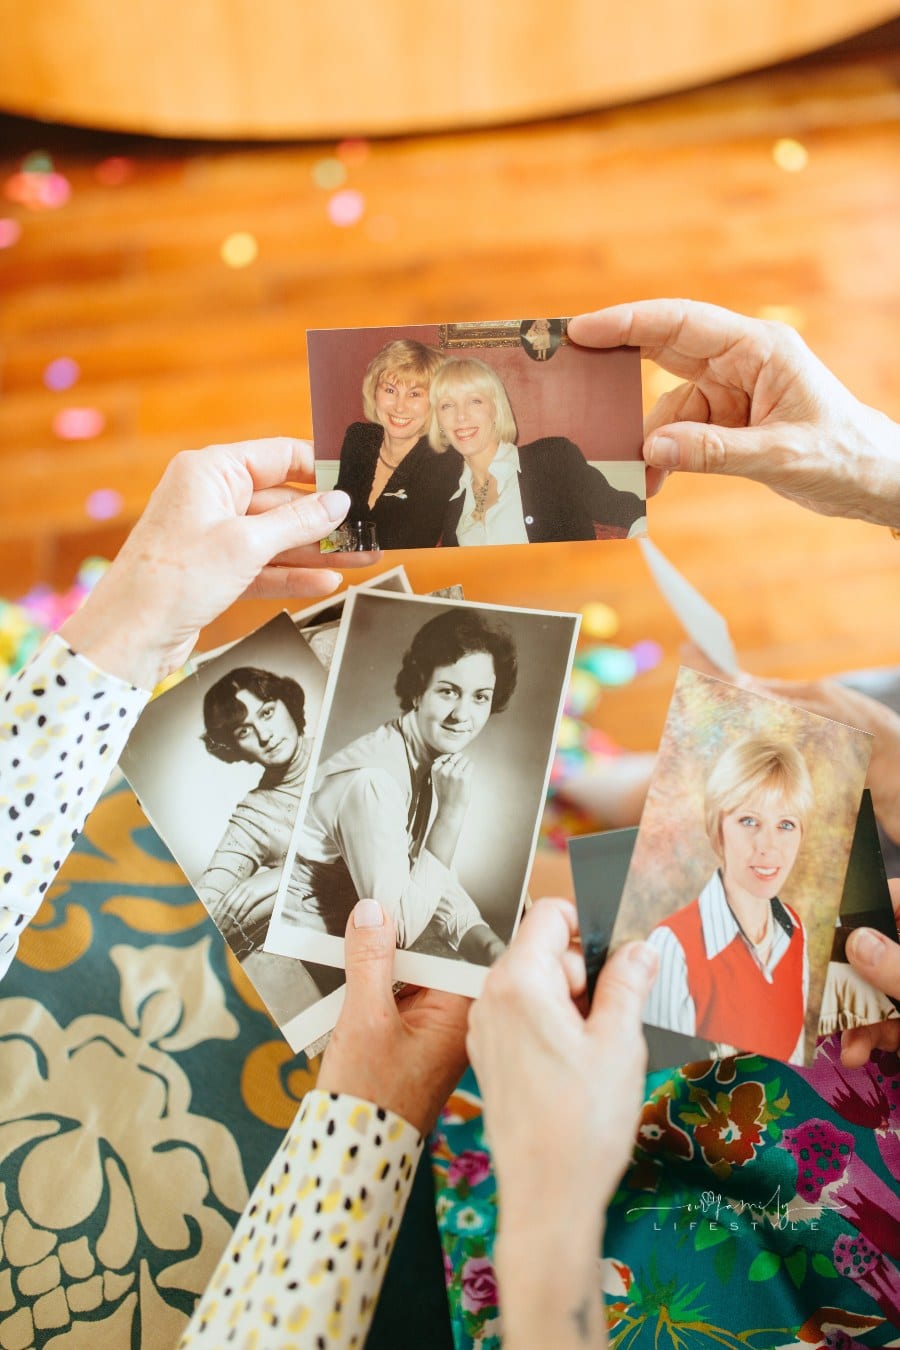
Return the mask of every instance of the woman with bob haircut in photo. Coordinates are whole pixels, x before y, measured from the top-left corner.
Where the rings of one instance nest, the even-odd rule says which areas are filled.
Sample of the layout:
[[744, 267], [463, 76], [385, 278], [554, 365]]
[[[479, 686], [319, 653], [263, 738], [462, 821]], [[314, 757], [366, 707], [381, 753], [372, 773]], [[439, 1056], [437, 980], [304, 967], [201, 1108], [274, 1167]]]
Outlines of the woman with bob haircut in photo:
[[660, 956], [660, 973], [644, 1011], [646, 1022], [720, 1043], [720, 1049], [752, 1047], [755, 1051], [792, 1063], [802, 1062], [809, 973], [806, 937], [799, 915], [778, 897], [792, 871], [814, 803], [811, 780], [804, 759], [793, 745], [765, 736], [748, 736], [728, 748], [714, 764], [705, 788], [705, 827], [719, 866], [696, 899], [659, 923], [647, 939]]
[[464, 752], [493, 716], [507, 708], [517, 682], [517, 655], [511, 634], [476, 611], [464, 608], [448, 610], [427, 621], [415, 635], [404, 656], [394, 686], [402, 715], [348, 744], [320, 766], [297, 846], [283, 912], [284, 919], [341, 937], [357, 899], [375, 898], [393, 918], [400, 947], [489, 965], [506, 946], [487, 924], [453, 872], [453, 861], [471, 795], [473, 764]]
[[392, 549], [434, 547], [439, 541], [445, 507], [458, 482], [461, 464], [455, 453], [444, 453], [445, 447], [432, 448], [427, 435], [431, 417], [429, 384], [445, 358], [439, 350], [408, 338], [390, 341], [370, 361], [363, 378], [362, 401], [367, 422], [353, 422], [346, 431], [341, 449], [336, 489], [347, 492], [352, 500], [346, 522], [372, 522], [376, 536], [371, 547]]
[[615, 526], [629, 532], [646, 514], [646, 503], [635, 493], [613, 489], [601, 471], [589, 464], [577, 446], [566, 437], [545, 437], [519, 446], [515, 418], [502, 380], [490, 366], [476, 358], [449, 358], [431, 381], [430, 399], [433, 413], [429, 435], [433, 449], [450, 447], [463, 458], [462, 472], [445, 514], [441, 541], [445, 545], [521, 544], [595, 539], [595, 525]]
[[296, 680], [252, 667], [239, 667], [224, 675], [207, 690], [203, 703], [204, 732], [201, 738], [209, 753], [225, 763], [246, 762], [260, 765], [264, 771], [257, 785], [235, 806], [223, 836], [195, 888], [236, 955], [242, 959], [261, 945], [270, 919], [311, 752], [311, 741], [305, 738], [305, 693]]

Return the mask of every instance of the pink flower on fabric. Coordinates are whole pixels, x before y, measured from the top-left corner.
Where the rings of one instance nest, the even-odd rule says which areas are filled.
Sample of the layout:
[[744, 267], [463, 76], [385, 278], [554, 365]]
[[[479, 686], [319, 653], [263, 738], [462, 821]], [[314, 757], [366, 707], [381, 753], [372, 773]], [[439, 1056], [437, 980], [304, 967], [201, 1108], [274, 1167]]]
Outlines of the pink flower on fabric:
[[460, 1181], [466, 1180], [470, 1186], [475, 1186], [487, 1178], [491, 1169], [490, 1155], [482, 1151], [468, 1150], [461, 1153], [451, 1161], [448, 1171], [448, 1184], [452, 1186], [458, 1185]]
[[453, 1267], [449, 1255], [445, 1249], [443, 1252], [443, 1264], [445, 1284], [449, 1288], [451, 1284], [453, 1276]]
[[461, 1279], [461, 1304], [467, 1312], [476, 1313], [487, 1307], [496, 1306], [498, 1301], [498, 1291], [496, 1277], [492, 1263], [485, 1257], [472, 1257], [463, 1265]]

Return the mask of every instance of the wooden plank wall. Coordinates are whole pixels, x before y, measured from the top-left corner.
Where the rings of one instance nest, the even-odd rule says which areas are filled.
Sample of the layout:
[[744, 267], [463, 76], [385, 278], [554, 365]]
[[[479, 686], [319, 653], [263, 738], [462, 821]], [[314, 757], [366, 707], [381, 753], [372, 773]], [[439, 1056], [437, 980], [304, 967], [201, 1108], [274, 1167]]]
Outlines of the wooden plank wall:
[[[862, 397], [900, 418], [897, 370], [900, 189], [898, 138], [900, 55], [893, 42], [816, 58], [694, 92], [587, 116], [505, 129], [371, 142], [348, 167], [347, 186], [363, 194], [363, 216], [347, 229], [329, 223], [329, 190], [315, 185], [314, 170], [335, 144], [252, 146], [142, 141], [1, 120], [3, 181], [29, 151], [46, 149], [73, 186], [70, 201], [61, 209], [32, 212], [8, 201], [0, 213], [21, 222], [21, 239], [0, 255], [0, 596], [15, 597], [39, 581], [68, 586], [82, 558], [115, 549], [168, 459], [180, 447], [257, 435], [310, 432], [304, 344], [306, 327], [558, 314], [653, 294], [691, 295], [752, 313], [788, 316], [827, 363]], [[809, 515], [750, 483], [681, 478], [651, 503], [650, 526], [657, 543], [727, 616], [747, 668], [798, 676], [898, 661], [899, 544], [886, 530]], [[647, 749], [657, 740], [678, 660], [680, 631], [653, 589], [633, 542], [405, 557], [419, 589], [461, 580], [471, 598], [569, 609], [600, 598], [619, 611], [623, 643], [653, 636], [665, 647], [662, 666], [603, 699], [597, 719], [619, 742]], [[90, 441], [62, 441], [51, 430], [55, 413], [72, 404], [99, 408], [107, 419], [104, 432]], [[258, 259], [242, 271], [225, 268], [218, 253], [225, 236], [249, 230], [259, 243]], [[41, 384], [46, 362], [65, 354], [80, 363], [81, 379], [68, 393], [52, 393]], [[206, 637], [209, 644], [240, 634], [272, 612], [273, 605], [232, 610]], [[124, 509], [116, 520], [100, 526], [86, 515], [85, 500], [98, 487], [121, 493]], [[109, 154], [131, 157], [135, 172], [118, 187], [98, 183], [95, 166]], [[801, 142], [809, 161], [799, 173], [777, 167], [772, 148], [781, 137]], [[647, 402], [664, 386], [657, 370], [645, 368]]]

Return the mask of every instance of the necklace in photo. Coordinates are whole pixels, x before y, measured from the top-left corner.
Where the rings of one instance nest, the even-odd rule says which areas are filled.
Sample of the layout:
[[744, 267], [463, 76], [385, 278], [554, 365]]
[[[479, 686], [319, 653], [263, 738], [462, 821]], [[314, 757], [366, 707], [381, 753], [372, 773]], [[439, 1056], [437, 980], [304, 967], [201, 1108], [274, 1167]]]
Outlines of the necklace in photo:
[[391, 464], [384, 456], [380, 449], [378, 453], [378, 458], [382, 464], [392, 473], [396, 471], [400, 465], [399, 464]]
[[473, 479], [472, 492], [474, 505], [472, 515], [473, 520], [483, 521], [486, 511], [487, 498], [489, 493], [491, 480], [489, 475], [482, 484], [476, 486]]

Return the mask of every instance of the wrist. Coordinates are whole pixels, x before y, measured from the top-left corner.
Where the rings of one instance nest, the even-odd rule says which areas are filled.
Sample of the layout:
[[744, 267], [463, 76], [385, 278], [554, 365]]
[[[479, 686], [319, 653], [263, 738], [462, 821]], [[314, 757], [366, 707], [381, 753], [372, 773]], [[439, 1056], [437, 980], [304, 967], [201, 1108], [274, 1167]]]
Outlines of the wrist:
[[172, 658], [164, 623], [145, 607], [140, 607], [134, 593], [123, 594], [114, 576], [107, 572], [100, 580], [86, 601], [60, 628], [60, 635], [70, 647], [90, 661], [99, 669], [137, 687], [150, 691], [180, 663]]
[[545, 1225], [546, 1210], [533, 1208], [527, 1222], [511, 1230], [502, 1217], [496, 1248], [496, 1267], [504, 1329], [504, 1344], [512, 1348], [553, 1346], [555, 1350], [606, 1344], [606, 1321], [598, 1265], [601, 1249], [602, 1225], [598, 1217], [587, 1228], [576, 1224], [574, 1231], [568, 1220], [560, 1226]]

